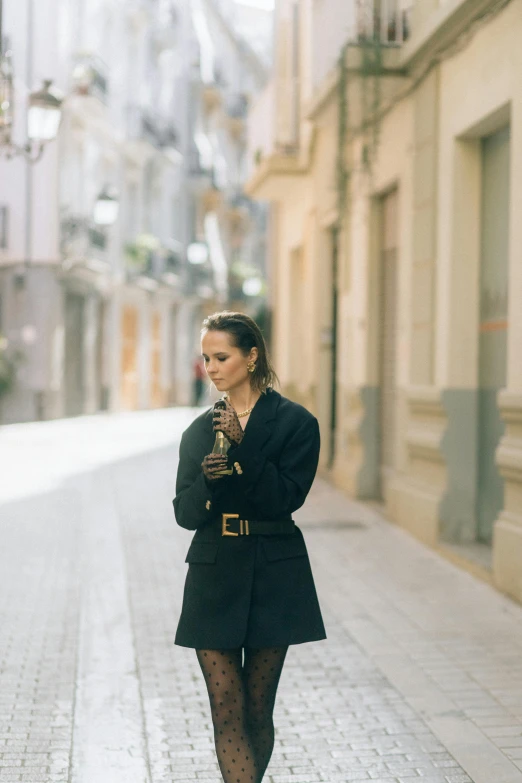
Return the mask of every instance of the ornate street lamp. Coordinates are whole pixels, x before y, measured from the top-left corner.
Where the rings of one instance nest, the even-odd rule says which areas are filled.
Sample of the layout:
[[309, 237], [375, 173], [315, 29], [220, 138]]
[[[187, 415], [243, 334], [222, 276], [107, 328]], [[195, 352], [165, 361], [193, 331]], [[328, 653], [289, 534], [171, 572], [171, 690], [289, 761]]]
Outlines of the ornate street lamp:
[[62, 112], [61, 108], [63, 101], [63, 96], [59, 91], [53, 88], [51, 80], [45, 80], [41, 89], [33, 92], [29, 95], [28, 114], [28, 136], [30, 141], [43, 146], [46, 142], [54, 140], [57, 136], [61, 120]]
[[17, 145], [12, 140], [12, 130], [14, 119], [14, 85], [12, 61], [12, 53], [9, 49], [4, 52], [2, 47], [1, 0], [0, 1], [0, 154], [9, 159], [21, 154], [30, 162], [35, 162], [39, 160], [44, 150], [46, 143], [55, 139], [58, 133], [62, 112], [63, 95], [51, 86], [52, 82], [48, 80], [44, 81], [41, 89], [30, 93], [28, 100], [27, 122], [28, 140], [24, 145]]
[[93, 218], [96, 225], [105, 226], [113, 225], [117, 219], [119, 208], [119, 203], [118, 192], [114, 187], [104, 186], [97, 198], [94, 208]]

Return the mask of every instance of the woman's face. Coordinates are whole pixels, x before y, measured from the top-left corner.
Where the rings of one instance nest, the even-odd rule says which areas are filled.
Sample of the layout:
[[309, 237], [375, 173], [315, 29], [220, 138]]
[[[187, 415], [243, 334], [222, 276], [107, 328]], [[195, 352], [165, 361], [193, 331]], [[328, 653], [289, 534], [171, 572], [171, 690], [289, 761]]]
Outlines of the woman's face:
[[247, 364], [250, 360], [256, 361], [258, 354], [257, 348], [253, 347], [249, 355], [245, 356], [240, 349], [231, 344], [231, 336], [228, 332], [213, 330], [209, 330], [204, 333], [201, 342], [201, 348], [206, 370], [208, 375], [218, 390], [222, 392], [231, 391], [245, 384], [250, 385], [250, 375]]

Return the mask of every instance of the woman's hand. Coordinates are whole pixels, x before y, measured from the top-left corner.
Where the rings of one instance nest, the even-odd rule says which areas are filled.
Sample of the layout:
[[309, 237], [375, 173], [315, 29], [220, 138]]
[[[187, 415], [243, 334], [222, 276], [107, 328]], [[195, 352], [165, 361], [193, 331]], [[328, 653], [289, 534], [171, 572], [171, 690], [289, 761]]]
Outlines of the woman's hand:
[[235, 446], [239, 445], [243, 439], [244, 433], [235, 410], [231, 405], [228, 399], [225, 397], [226, 409], [218, 409], [214, 408], [213, 415], [213, 425], [214, 431], [222, 431], [232, 445]]
[[220, 471], [227, 467], [227, 456], [222, 454], [217, 454], [211, 453], [205, 457], [201, 465], [205, 478], [210, 481], [215, 481], [225, 477], [222, 475], [216, 475], [216, 471]]

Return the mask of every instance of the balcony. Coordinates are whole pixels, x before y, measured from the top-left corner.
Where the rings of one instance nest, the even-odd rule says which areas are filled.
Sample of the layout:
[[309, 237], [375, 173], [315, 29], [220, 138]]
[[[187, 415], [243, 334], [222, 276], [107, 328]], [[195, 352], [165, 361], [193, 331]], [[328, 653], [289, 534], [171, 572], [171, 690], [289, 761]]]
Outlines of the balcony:
[[176, 147], [178, 142], [178, 136], [174, 125], [157, 114], [137, 105], [132, 105], [127, 107], [127, 137], [129, 141], [134, 142], [147, 144], [152, 146], [159, 150]]
[[182, 244], [173, 240], [163, 244], [159, 238], [151, 234], [140, 234], [125, 246], [126, 275], [127, 280], [140, 283], [145, 277], [151, 281], [160, 282], [170, 285], [178, 285], [182, 269]]
[[410, 32], [413, 0], [351, 0], [340, 5], [337, 14], [333, 15], [329, 3], [314, 4], [312, 24], [314, 29], [312, 81], [314, 88], [320, 88], [329, 75], [336, 67], [341, 49], [348, 43], [354, 46], [365, 44], [378, 45], [386, 49], [397, 49], [410, 37]]
[[72, 77], [72, 92], [77, 95], [88, 96], [94, 97], [106, 104], [108, 97], [108, 69], [105, 63], [98, 56], [88, 53], [77, 53], [73, 60]]
[[77, 261], [88, 260], [94, 257], [102, 261], [106, 261], [106, 252], [108, 243], [105, 231], [96, 225], [88, 218], [83, 215], [73, 214], [63, 215], [60, 225], [60, 247], [63, 258], [69, 261]]
[[163, 123], [163, 126], [161, 134], [161, 148], [170, 148], [175, 149], [178, 147], [179, 141], [178, 134], [176, 129], [173, 124], [169, 123]]
[[127, 138], [131, 141], [148, 143], [155, 147], [160, 147], [162, 140], [161, 132], [158, 124], [154, 119], [153, 115], [143, 108], [139, 106], [134, 105], [127, 108]]
[[193, 141], [187, 157], [187, 169], [192, 187], [202, 201], [205, 210], [213, 208], [219, 203], [222, 186], [216, 164], [215, 150], [209, 137], [205, 133], [195, 132]]
[[204, 167], [200, 154], [197, 148], [193, 147], [190, 151], [186, 159], [187, 161], [187, 172], [191, 178], [196, 178], [206, 176], [210, 176], [210, 170]]
[[246, 120], [248, 112], [248, 96], [244, 93], [231, 93], [226, 96], [223, 107], [222, 124], [231, 137], [238, 143], [243, 143], [246, 131]]
[[204, 84], [201, 91], [201, 96], [204, 109], [206, 114], [210, 115], [222, 105], [223, 97], [221, 87], [216, 83], [210, 83], [208, 84]]
[[377, 42], [385, 46], [401, 45], [410, 38], [410, 30], [413, 0], [361, 0], [357, 3], [355, 43]]
[[225, 99], [224, 108], [229, 117], [240, 119], [246, 118], [248, 111], [248, 97], [245, 93], [240, 92], [236, 93], [230, 93]]
[[299, 26], [297, 16], [286, 21], [286, 34], [280, 36], [280, 50], [274, 59], [278, 65], [273, 76], [250, 110], [248, 120], [247, 181], [246, 192], [256, 199], [282, 199], [287, 186], [294, 187], [295, 178], [305, 175], [310, 162], [313, 139], [313, 124], [329, 103], [337, 100], [340, 56], [344, 52], [347, 78], [347, 102], [349, 106], [348, 130], [355, 130], [369, 120], [368, 102], [364, 100], [367, 77], [379, 79], [379, 100], [386, 102], [392, 99], [403, 84], [405, 74], [400, 61], [404, 44], [409, 38], [413, 0], [355, 0], [339, 4], [338, 15], [333, 15], [330, 3], [312, 4], [312, 22], [314, 34], [310, 83], [303, 82], [296, 52]]

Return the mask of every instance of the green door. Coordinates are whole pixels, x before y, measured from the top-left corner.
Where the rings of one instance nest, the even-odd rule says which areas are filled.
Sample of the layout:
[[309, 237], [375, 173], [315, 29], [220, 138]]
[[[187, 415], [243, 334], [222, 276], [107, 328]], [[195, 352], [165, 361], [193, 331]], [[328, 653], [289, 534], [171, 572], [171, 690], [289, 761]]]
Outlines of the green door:
[[497, 402], [498, 391], [506, 385], [506, 371], [508, 295], [510, 143], [510, 131], [508, 127], [482, 140], [482, 197], [479, 340], [478, 437], [477, 537], [480, 542], [491, 543], [493, 524], [504, 504], [504, 491], [503, 482], [495, 462], [495, 452], [504, 430]]
[[84, 334], [85, 306], [84, 297], [75, 293], [67, 292], [65, 296], [65, 328], [64, 375], [65, 409], [66, 416], [74, 416], [84, 414]]

